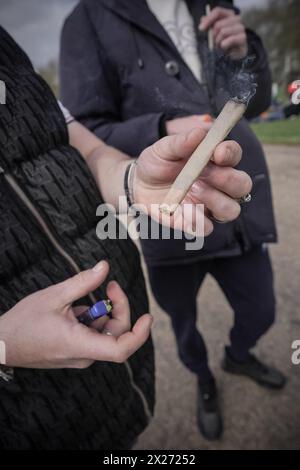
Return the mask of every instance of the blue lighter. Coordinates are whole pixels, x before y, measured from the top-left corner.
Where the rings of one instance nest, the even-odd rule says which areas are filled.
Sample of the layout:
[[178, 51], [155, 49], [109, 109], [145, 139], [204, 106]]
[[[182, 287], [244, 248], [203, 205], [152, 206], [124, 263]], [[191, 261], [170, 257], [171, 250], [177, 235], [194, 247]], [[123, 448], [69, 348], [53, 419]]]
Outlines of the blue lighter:
[[101, 317], [109, 314], [112, 310], [112, 304], [110, 300], [109, 299], [107, 300], [103, 300], [98, 302], [89, 308], [77, 317], [78, 321], [82, 323], [87, 326], [90, 326], [92, 322]]

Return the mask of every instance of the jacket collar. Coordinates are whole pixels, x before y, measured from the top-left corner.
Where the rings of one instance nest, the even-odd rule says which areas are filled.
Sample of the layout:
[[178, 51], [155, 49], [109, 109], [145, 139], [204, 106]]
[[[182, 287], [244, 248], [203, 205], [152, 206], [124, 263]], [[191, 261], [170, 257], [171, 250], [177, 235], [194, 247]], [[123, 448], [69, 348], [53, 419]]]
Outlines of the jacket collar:
[[[147, 4], [146, 0], [99, 0], [104, 7], [112, 11], [119, 16], [155, 37], [162, 42], [166, 44], [174, 50], [175, 46], [169, 36], [156, 18], [150, 10]], [[204, 8], [205, 0], [187, 0], [187, 3], [196, 4], [202, 4], [202, 8]], [[192, 14], [199, 15], [199, 6], [197, 9], [191, 8], [190, 10]]]

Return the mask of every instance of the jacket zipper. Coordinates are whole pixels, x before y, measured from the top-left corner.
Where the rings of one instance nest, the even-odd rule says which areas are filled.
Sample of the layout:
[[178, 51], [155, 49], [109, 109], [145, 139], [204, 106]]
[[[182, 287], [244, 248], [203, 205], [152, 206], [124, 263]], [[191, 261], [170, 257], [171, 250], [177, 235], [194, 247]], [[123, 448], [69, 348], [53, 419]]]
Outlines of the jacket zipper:
[[[0, 165], [0, 174], [3, 174], [6, 181], [33, 216], [38, 223], [43, 232], [59, 254], [62, 256], [77, 274], [81, 272], [79, 265], [74, 260], [64, 249], [53, 234], [51, 230], [17, 182], [11, 174], [6, 173]], [[145, 413], [149, 421], [151, 420], [152, 414], [145, 396], [140, 388], [136, 385], [131, 367], [127, 360], [124, 364], [127, 371], [132, 388], [138, 393], [142, 402]], [[88, 296], [93, 303], [97, 303], [97, 300], [93, 293], [89, 293]]]
[[[28, 209], [38, 223], [43, 232], [59, 254], [62, 256], [77, 274], [80, 273], [81, 269], [71, 256], [68, 254], [60, 244], [46, 223], [22, 189], [12, 175], [4, 172], [3, 168], [1, 168], [0, 173], [4, 174], [5, 179], [9, 185], [13, 190], [18, 197]], [[92, 302], [92, 303], [96, 303], [96, 297], [91, 293], [87, 294]]]

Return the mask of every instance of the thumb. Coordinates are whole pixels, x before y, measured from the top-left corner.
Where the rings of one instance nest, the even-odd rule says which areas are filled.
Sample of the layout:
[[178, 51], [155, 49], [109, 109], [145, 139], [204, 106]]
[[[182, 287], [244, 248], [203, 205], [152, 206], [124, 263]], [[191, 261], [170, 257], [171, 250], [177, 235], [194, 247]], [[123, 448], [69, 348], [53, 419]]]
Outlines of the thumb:
[[107, 276], [109, 271], [109, 264], [105, 261], [101, 261], [92, 268], [81, 272], [78, 274], [56, 285], [60, 293], [59, 297], [63, 304], [64, 305], [68, 305], [81, 298], [93, 291], [103, 283]]
[[156, 142], [153, 146], [153, 150], [161, 159], [166, 160], [172, 161], [187, 160], [191, 155], [197, 146], [204, 138], [207, 132], [203, 128], [199, 127], [193, 129], [187, 133], [168, 136]]

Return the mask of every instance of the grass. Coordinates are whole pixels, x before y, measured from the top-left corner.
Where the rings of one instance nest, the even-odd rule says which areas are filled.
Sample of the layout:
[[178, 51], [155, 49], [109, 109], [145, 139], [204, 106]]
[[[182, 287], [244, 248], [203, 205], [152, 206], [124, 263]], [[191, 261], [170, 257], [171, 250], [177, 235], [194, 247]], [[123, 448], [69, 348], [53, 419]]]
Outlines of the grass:
[[295, 119], [289, 119], [280, 121], [266, 122], [254, 124], [250, 125], [259, 139], [261, 141], [266, 144], [277, 144], [296, 145], [300, 145], [300, 116]]

